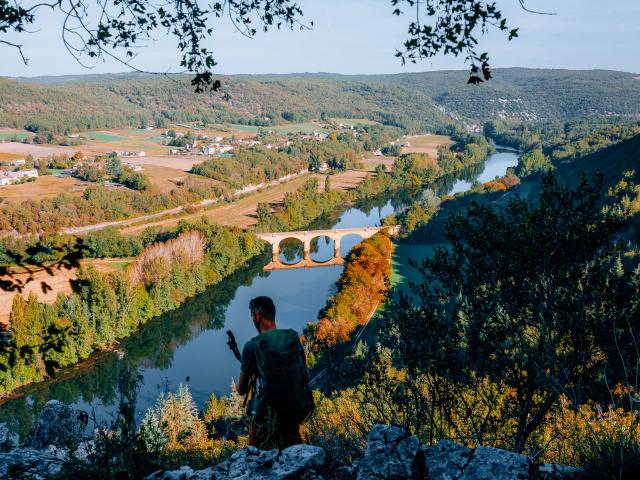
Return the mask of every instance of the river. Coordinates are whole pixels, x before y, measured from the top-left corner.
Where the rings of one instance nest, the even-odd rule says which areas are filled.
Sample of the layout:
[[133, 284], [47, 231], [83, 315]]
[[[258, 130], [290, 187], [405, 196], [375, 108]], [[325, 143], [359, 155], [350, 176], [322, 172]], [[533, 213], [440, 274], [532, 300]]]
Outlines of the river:
[[[256, 334], [248, 312], [249, 299], [259, 295], [271, 296], [276, 304], [278, 327], [293, 328], [301, 332], [307, 323], [316, 321], [319, 310], [324, 307], [327, 297], [335, 292], [335, 285], [343, 267], [339, 266], [264, 272], [261, 264], [255, 264], [235, 274], [185, 303], [182, 307], [152, 320], [137, 333], [120, 344], [118, 352], [103, 353], [50, 381], [32, 385], [22, 390], [23, 395], [0, 406], [0, 421], [6, 421], [12, 429], [22, 434], [28, 432], [34, 412], [50, 399], [57, 399], [84, 409], [98, 422], [110, 421], [117, 408], [117, 389], [119, 373], [128, 365], [135, 367], [142, 378], [135, 412], [139, 419], [155, 402], [162, 391], [176, 391], [180, 384], [187, 384], [198, 406], [203, 407], [211, 393], [223, 395], [228, 393], [233, 379], [238, 377], [239, 364], [226, 345], [226, 329], [232, 329], [240, 346]], [[517, 152], [500, 149], [479, 166], [459, 179], [452, 179], [437, 186], [438, 194], [463, 192], [470, 188], [474, 180], [485, 182], [505, 174], [507, 168], [517, 165]], [[406, 206], [406, 201], [396, 198], [388, 198], [357, 208], [350, 208], [324, 224], [322, 228], [342, 228], [380, 225], [383, 218]], [[320, 239], [313, 247], [312, 257], [320, 262], [326, 260], [333, 255], [333, 243]], [[344, 256], [360, 239], [357, 235], [343, 238], [341, 249]], [[299, 249], [291, 248], [282, 253], [282, 261], [292, 263], [299, 257]]]

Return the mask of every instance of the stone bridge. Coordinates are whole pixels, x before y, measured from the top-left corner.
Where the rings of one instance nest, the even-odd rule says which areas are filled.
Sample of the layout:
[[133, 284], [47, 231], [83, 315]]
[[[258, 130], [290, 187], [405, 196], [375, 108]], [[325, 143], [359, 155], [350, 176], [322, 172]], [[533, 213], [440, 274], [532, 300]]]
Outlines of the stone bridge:
[[[269, 264], [265, 266], [265, 270], [269, 270], [295, 268], [303, 268], [317, 266], [339, 265], [345, 263], [340, 250], [341, 246], [341, 240], [348, 235], [356, 235], [364, 239], [369, 238], [381, 231], [385, 231], [391, 235], [397, 235], [399, 228], [398, 226], [384, 226], [382, 227], [366, 227], [308, 231], [279, 232], [275, 233], [258, 233], [257, 237], [271, 244], [272, 248], [272, 260]], [[303, 245], [303, 259], [299, 262], [295, 264], [285, 264], [280, 261], [281, 242], [286, 239], [298, 239]], [[332, 258], [324, 262], [316, 262], [311, 257], [311, 244], [312, 240], [321, 237], [326, 237], [334, 241], [334, 254]]]

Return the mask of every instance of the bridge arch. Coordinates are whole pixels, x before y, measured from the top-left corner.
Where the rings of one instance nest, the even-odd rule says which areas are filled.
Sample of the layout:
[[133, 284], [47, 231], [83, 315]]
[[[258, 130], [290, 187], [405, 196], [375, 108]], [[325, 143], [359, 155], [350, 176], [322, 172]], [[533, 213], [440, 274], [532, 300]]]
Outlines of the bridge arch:
[[[330, 236], [325, 234], [321, 234], [313, 237], [310, 241], [310, 257], [313, 262], [321, 264], [327, 263], [337, 256], [336, 253], [336, 240]], [[339, 249], [339, 242], [338, 247]]]
[[278, 260], [285, 265], [296, 265], [304, 260], [304, 251], [305, 247], [304, 242], [300, 239], [294, 236], [281, 239], [278, 244]]

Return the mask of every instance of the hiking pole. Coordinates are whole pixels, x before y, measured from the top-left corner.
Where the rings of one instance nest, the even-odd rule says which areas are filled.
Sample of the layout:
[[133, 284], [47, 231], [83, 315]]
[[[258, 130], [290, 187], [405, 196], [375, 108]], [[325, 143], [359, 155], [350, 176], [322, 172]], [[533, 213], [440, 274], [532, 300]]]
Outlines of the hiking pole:
[[[241, 354], [238, 347], [235, 337], [232, 331], [228, 330], [226, 333], [228, 337], [227, 344], [238, 361], [241, 361]], [[243, 401], [242, 408], [246, 406], [249, 396], [252, 391], [254, 387], [255, 381], [254, 375], [250, 380], [248, 390], [245, 396]]]
[[238, 361], [241, 361], [241, 354], [238, 347], [235, 337], [232, 331], [228, 329], [226, 333], [228, 337], [227, 344]]

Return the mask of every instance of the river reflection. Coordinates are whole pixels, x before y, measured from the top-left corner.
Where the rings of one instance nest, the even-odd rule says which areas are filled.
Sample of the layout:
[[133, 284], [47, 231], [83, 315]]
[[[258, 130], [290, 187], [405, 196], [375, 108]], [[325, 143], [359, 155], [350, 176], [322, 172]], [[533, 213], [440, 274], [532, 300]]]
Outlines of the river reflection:
[[[106, 353], [95, 357], [71, 372], [62, 372], [55, 381], [45, 382], [22, 389], [23, 395], [0, 406], [0, 422], [7, 422], [12, 429], [24, 435], [29, 430], [33, 416], [49, 399], [58, 399], [89, 411], [99, 421], [109, 421], [116, 412], [118, 377], [125, 366], [132, 366], [143, 377], [136, 412], [138, 419], [154, 404], [161, 391], [176, 390], [180, 383], [188, 384], [197, 404], [202, 408], [211, 393], [228, 394], [232, 380], [237, 378], [239, 364], [227, 348], [225, 330], [233, 330], [240, 346], [256, 334], [247, 312], [249, 300], [257, 295], [267, 295], [273, 298], [277, 308], [278, 326], [302, 331], [307, 323], [316, 321], [318, 312], [324, 307], [327, 297], [335, 292], [335, 284], [342, 270], [341, 266], [263, 272], [262, 267], [270, 259], [265, 257], [188, 301], [181, 307], [152, 320], [133, 336], [123, 341], [119, 348], [122, 354]], [[308, 229], [378, 226], [387, 215], [404, 210], [416, 197], [403, 193], [381, 198], [370, 199], [340, 213], [337, 217], [321, 219]], [[464, 173], [461, 178], [443, 177], [431, 187], [440, 195], [468, 189], [475, 179], [483, 182], [504, 174], [507, 168], [517, 163], [517, 154], [501, 151], [488, 158], [486, 162]], [[311, 253], [314, 261], [325, 261], [333, 257], [334, 243], [320, 236], [312, 244]], [[294, 263], [302, 257], [302, 246], [286, 245], [281, 254], [288, 263]], [[341, 253], [345, 257], [353, 246], [361, 240], [357, 235], [349, 235], [341, 242]]]

